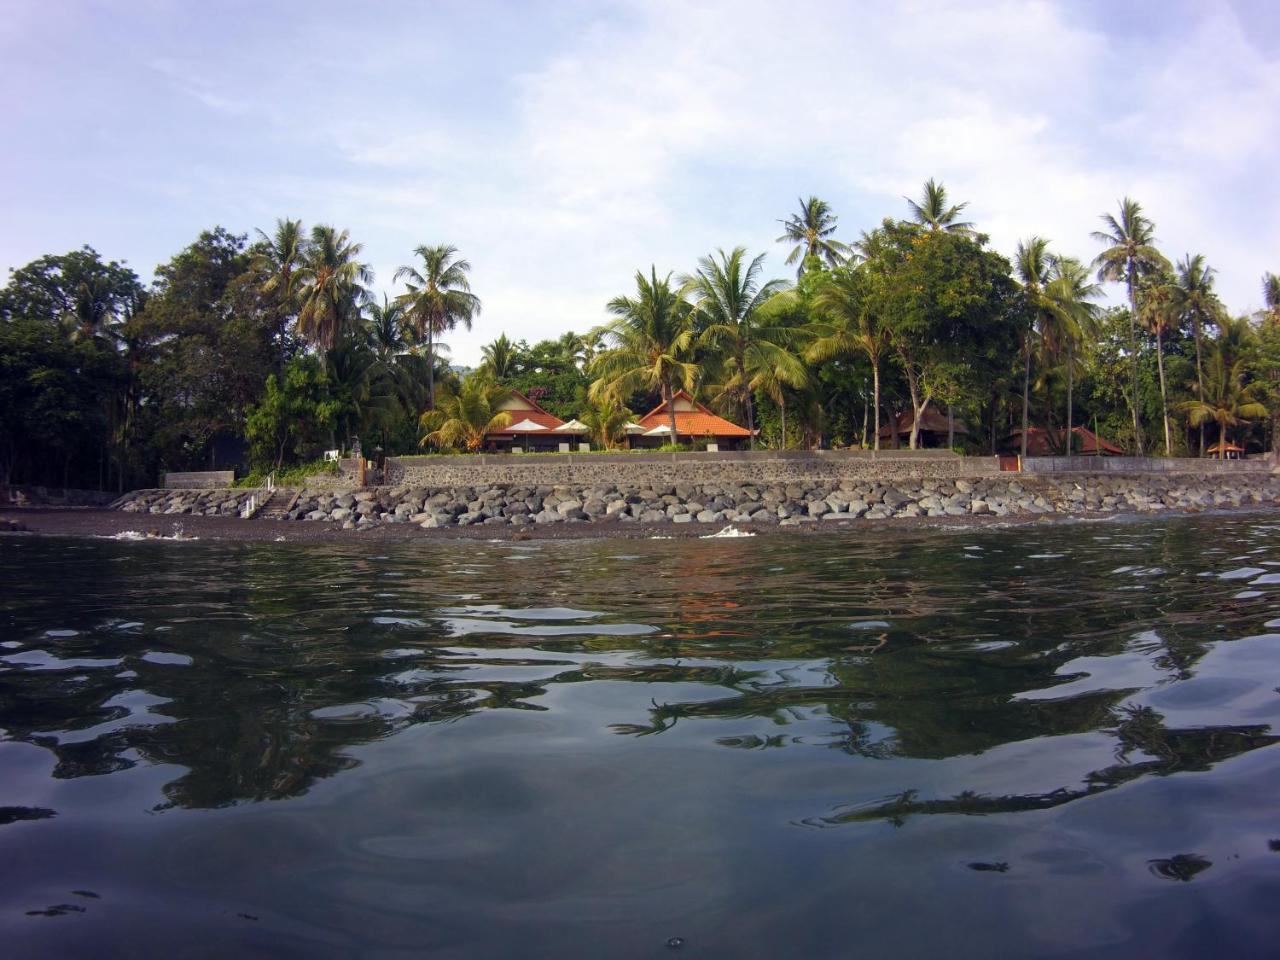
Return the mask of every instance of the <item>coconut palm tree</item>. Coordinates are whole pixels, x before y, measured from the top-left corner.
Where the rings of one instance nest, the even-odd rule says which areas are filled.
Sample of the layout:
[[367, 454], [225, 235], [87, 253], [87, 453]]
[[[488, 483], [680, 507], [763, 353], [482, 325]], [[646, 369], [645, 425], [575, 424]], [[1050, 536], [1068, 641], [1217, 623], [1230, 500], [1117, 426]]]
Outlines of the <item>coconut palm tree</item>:
[[798, 262], [797, 277], [804, 274], [806, 262], [814, 256], [831, 268], [837, 265], [848, 255], [848, 247], [833, 238], [838, 218], [832, 212], [829, 204], [814, 195], [806, 199], [799, 199], [800, 212], [778, 222], [784, 225], [784, 234], [778, 237], [776, 241], [796, 244], [785, 259], [787, 266]]
[[370, 302], [366, 307], [367, 318], [365, 325], [366, 336], [369, 344], [381, 362], [390, 363], [393, 358], [403, 353], [407, 346], [403, 307], [399, 303], [392, 301], [384, 294], [382, 303]]
[[1224, 342], [1226, 335], [1225, 331], [1210, 353], [1206, 366], [1204, 399], [1186, 401], [1179, 406], [1188, 414], [1190, 422], [1197, 425], [1213, 420], [1219, 426], [1219, 458], [1225, 459], [1229, 427], [1240, 426], [1267, 416], [1267, 408], [1258, 398], [1255, 385], [1245, 385], [1245, 358], [1232, 356], [1232, 345]]
[[1264, 319], [1274, 323], [1280, 323], [1280, 276], [1267, 272], [1263, 278]]
[[91, 276], [79, 282], [71, 292], [70, 307], [61, 317], [61, 324], [73, 341], [115, 340], [117, 329], [122, 319], [117, 313], [117, 302], [120, 298], [121, 289], [106, 277]]
[[[1216, 323], [1225, 315], [1226, 310], [1213, 290], [1213, 278], [1216, 271], [1207, 264], [1203, 255], [1187, 255], [1177, 265], [1177, 281], [1174, 289], [1181, 321], [1191, 325], [1196, 351], [1197, 397], [1203, 401], [1204, 385], [1202, 343], [1205, 324]], [[1204, 429], [1201, 423], [1199, 434], [1199, 456], [1204, 456]]]
[[1153, 222], [1143, 214], [1141, 204], [1125, 196], [1120, 202], [1119, 217], [1104, 213], [1101, 218], [1107, 229], [1092, 233], [1093, 239], [1107, 247], [1094, 260], [1100, 281], [1122, 282], [1126, 284], [1129, 302], [1131, 405], [1135, 443], [1138, 454], [1142, 456], [1144, 449], [1138, 402], [1138, 348], [1136, 327], [1138, 315], [1138, 284], [1140, 275], [1168, 267], [1168, 262], [1156, 248]]
[[482, 368], [490, 374], [495, 381], [503, 382], [516, 375], [518, 371], [519, 349], [504, 333], [491, 343], [482, 347]]
[[619, 404], [611, 398], [605, 397], [591, 404], [580, 416], [581, 422], [587, 426], [592, 440], [605, 450], [617, 447], [626, 434], [624, 428], [634, 415], [629, 409]]
[[1044, 331], [1051, 321], [1047, 319], [1051, 313], [1044, 288], [1048, 278], [1050, 258], [1047, 239], [1033, 236], [1018, 243], [1015, 255], [1015, 270], [1023, 286], [1023, 294], [1034, 319], [1023, 335], [1023, 355], [1024, 369], [1022, 401], [1021, 438], [1021, 456], [1026, 458], [1028, 446], [1031, 365], [1037, 334], [1043, 339]]
[[871, 364], [875, 426], [873, 433], [873, 448], [880, 448], [879, 431], [881, 420], [881, 370], [884, 359], [891, 347], [889, 331], [881, 325], [871, 306], [868, 286], [869, 280], [860, 268], [846, 267], [835, 271], [814, 297], [817, 318], [810, 326], [811, 339], [805, 351], [805, 360], [814, 364], [865, 356]]
[[475, 374], [463, 381], [458, 391], [442, 394], [438, 407], [424, 412], [420, 418], [420, 425], [425, 432], [420, 444], [448, 448], [459, 448], [471, 451], [479, 450], [487, 434], [504, 428], [510, 424], [512, 415], [497, 408], [507, 393], [506, 389], [496, 384], [484, 374]]
[[606, 307], [615, 318], [598, 330], [606, 347], [594, 359], [591, 370], [595, 379], [588, 392], [592, 401], [610, 397], [619, 404], [637, 390], [657, 391], [666, 405], [672, 443], [677, 441], [675, 413], [673, 399], [676, 389], [693, 390], [700, 372], [693, 355], [696, 340], [690, 306], [672, 286], [670, 274], [660, 279], [652, 266], [650, 276], [636, 272], [636, 296], [616, 296]]
[[296, 308], [298, 289], [298, 272], [305, 259], [307, 240], [301, 220], [278, 218], [274, 231], [270, 235], [258, 228], [259, 241], [254, 245], [252, 267], [262, 279], [259, 288], [262, 294], [275, 303], [276, 327], [274, 335], [281, 345], [280, 362], [284, 359], [284, 340], [289, 318]]
[[[1174, 283], [1154, 281], [1144, 286], [1139, 317], [1139, 321], [1145, 329], [1155, 335], [1157, 348], [1157, 362], [1161, 394], [1165, 451], [1166, 456], [1172, 456], [1172, 436], [1165, 371], [1163, 357], [1163, 340], [1169, 331], [1176, 328], [1181, 314], [1178, 288]], [[1197, 396], [1203, 396], [1202, 389]]]
[[1066, 353], [1067, 382], [1066, 401], [1066, 451], [1071, 454], [1074, 443], [1074, 418], [1073, 401], [1074, 377], [1078, 351], [1085, 343], [1094, 339], [1097, 333], [1098, 306], [1094, 302], [1101, 294], [1100, 285], [1089, 281], [1089, 272], [1080, 261], [1070, 257], [1052, 256], [1049, 263], [1049, 282], [1044, 288], [1053, 330], [1051, 337]]
[[727, 254], [723, 251], [700, 258], [698, 273], [681, 278], [684, 290], [694, 303], [694, 325], [700, 331], [699, 344], [717, 355], [724, 375], [718, 385], [719, 394], [745, 416], [754, 448], [755, 426], [754, 391], [771, 379], [778, 379], [794, 387], [802, 385], [808, 377], [802, 360], [789, 348], [796, 335], [791, 328], [769, 322], [762, 307], [784, 284], [778, 280], [759, 282], [765, 257], [762, 253], [746, 264], [746, 249], [737, 247]]
[[407, 279], [407, 292], [396, 299], [404, 305], [407, 315], [414, 324], [419, 340], [426, 343], [429, 375], [428, 390], [430, 408], [435, 406], [434, 360], [436, 340], [445, 332], [461, 325], [470, 331], [474, 317], [481, 312], [481, 301], [471, 291], [468, 276], [470, 263], [457, 257], [457, 248], [450, 245], [422, 246], [415, 247], [414, 253], [421, 261], [420, 266], [401, 266], [393, 276], [396, 281]]
[[370, 267], [357, 259], [362, 251], [362, 245], [351, 241], [346, 230], [339, 231], [330, 225], [316, 225], [312, 230], [310, 242], [305, 248], [300, 265], [296, 269], [301, 304], [298, 315], [298, 329], [302, 336], [325, 353], [356, 323], [360, 306], [369, 300], [370, 296], [365, 286], [374, 280]]
[[959, 220], [961, 213], [968, 205], [968, 201], [948, 206], [947, 192], [944, 185], [931, 178], [924, 185], [920, 201], [914, 201], [906, 197], [913, 222], [929, 230], [968, 234], [973, 233], [973, 223]]

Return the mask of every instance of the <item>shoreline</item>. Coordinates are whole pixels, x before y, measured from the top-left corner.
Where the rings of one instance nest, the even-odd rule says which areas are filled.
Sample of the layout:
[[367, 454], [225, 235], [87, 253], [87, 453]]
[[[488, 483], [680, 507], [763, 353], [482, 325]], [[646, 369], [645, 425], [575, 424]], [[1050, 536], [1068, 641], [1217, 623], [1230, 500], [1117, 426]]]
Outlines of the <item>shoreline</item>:
[[[172, 542], [319, 543], [352, 542], [528, 541], [705, 539], [732, 527], [742, 535], [797, 537], [863, 532], [996, 529], [1090, 521], [1128, 522], [1183, 517], [1278, 513], [1277, 505], [1264, 503], [1199, 510], [1194, 508], [1145, 512], [1079, 512], [1013, 516], [975, 515], [960, 517], [897, 517], [881, 519], [853, 519], [831, 522], [813, 521], [785, 527], [775, 522], [659, 523], [565, 523], [515, 528], [456, 526], [426, 529], [410, 524], [386, 524], [366, 529], [344, 529], [340, 523], [231, 517], [139, 515], [87, 507], [0, 507], [0, 536], [117, 539], [126, 542]], [[25, 529], [5, 530], [12, 523]]]

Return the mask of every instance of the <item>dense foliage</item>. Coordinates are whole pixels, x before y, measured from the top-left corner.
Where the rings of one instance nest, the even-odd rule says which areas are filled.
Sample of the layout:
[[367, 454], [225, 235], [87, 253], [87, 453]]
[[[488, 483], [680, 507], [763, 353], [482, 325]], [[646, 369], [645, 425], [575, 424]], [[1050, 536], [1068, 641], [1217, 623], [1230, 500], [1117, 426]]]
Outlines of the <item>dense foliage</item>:
[[[475, 449], [500, 421], [501, 391], [515, 388], [561, 418], [581, 418], [600, 447], [620, 444], [626, 422], [682, 387], [758, 433], [756, 444], [792, 447], [948, 443], [971, 452], [1025, 450], [1030, 427], [1060, 452], [1077, 447], [1067, 427], [1088, 427], [1129, 452], [1213, 456], [1225, 442], [1255, 452], [1271, 448], [1274, 411], [1280, 409], [1280, 276], [1263, 277], [1263, 310], [1253, 317], [1233, 317], [1214, 291], [1215, 271], [1201, 254], [1167, 259], [1141, 204], [1126, 198], [1093, 237], [1095, 258], [1072, 258], [1036, 236], [1021, 241], [1011, 260], [997, 252], [941, 184], [930, 180], [903, 220], [889, 218], [855, 238], [837, 239], [838, 220], [828, 202], [810, 196], [782, 223], [785, 263], [798, 266], [795, 282], [765, 278], [765, 256], [734, 247], [703, 256], [689, 275], [639, 270], [633, 291], [605, 304], [609, 320], [593, 330], [530, 343], [498, 336], [484, 348], [481, 368], [460, 382], [442, 339], [459, 324], [469, 330], [482, 308], [470, 285], [470, 264], [447, 244], [419, 246], [396, 274], [406, 292], [376, 302], [361, 246], [342, 229], [285, 219], [251, 238], [214, 227], [158, 268], [149, 287], [124, 262], [104, 260], [92, 247], [40, 258], [12, 273], [0, 293], [0, 481], [121, 489], [151, 483], [164, 469], [284, 469], [361, 438], [366, 452], [408, 453], [426, 446]], [[1105, 309], [1099, 302], [1106, 284], [1114, 283], [1124, 305]]]

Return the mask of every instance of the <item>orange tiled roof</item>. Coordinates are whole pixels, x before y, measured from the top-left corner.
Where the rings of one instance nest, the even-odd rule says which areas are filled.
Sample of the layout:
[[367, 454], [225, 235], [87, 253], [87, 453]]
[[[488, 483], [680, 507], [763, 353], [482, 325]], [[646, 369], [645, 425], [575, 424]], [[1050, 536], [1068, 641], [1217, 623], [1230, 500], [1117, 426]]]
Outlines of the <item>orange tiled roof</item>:
[[[750, 431], [715, 414], [685, 391], [681, 390], [675, 393], [673, 400], [676, 404], [675, 416], [677, 436], [701, 437], [708, 436], [745, 438], [751, 436]], [[669, 424], [666, 402], [660, 404], [637, 421], [646, 431]], [[681, 409], [682, 402], [694, 409]]]
[[[1092, 455], [1100, 449], [1103, 455], [1120, 455], [1124, 452], [1118, 447], [1106, 440], [1099, 437], [1085, 426], [1075, 426], [1073, 432], [1080, 442], [1079, 454]], [[1044, 429], [1039, 427], [1029, 427], [1028, 432], [1027, 452], [1029, 456], [1045, 456], [1053, 453], [1049, 438]], [[1021, 441], [1021, 429], [1017, 428], [1010, 435], [1010, 442], [1019, 445]]]
[[[511, 416], [511, 422], [508, 428], [492, 432], [491, 436], [503, 436], [512, 434], [529, 432], [538, 435], [548, 433], [564, 424], [562, 420], [542, 408], [535, 402], [519, 391], [512, 389], [508, 401], [502, 408]], [[545, 427], [546, 431], [511, 431], [510, 427], [518, 424], [526, 419]]]

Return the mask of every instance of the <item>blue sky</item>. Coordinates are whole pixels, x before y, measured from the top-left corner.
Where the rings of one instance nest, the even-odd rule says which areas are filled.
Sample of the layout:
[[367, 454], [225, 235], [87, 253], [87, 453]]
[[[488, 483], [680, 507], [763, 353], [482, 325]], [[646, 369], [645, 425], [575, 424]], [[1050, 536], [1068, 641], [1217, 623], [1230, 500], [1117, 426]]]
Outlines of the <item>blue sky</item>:
[[800, 195], [818, 194], [833, 204], [846, 239], [905, 209], [902, 197], [936, 176], [1005, 254], [1027, 234], [1048, 236], [1058, 251], [1090, 259], [1098, 214], [1127, 194], [1143, 202], [1168, 256], [1202, 251], [1219, 271], [1219, 290], [1236, 313], [1259, 307], [1261, 274], [1280, 267], [1280, 5], [1269, 0], [1064, 0], [1060, 2], [546, 2], [190, 3], [185, 0], [9, 0], [0, 19], [0, 88], [4, 93], [4, 147], [0, 154], [0, 271], [90, 242], [106, 257], [125, 259], [144, 277], [208, 226], [248, 233], [285, 215], [349, 228], [386, 291], [417, 243], [452, 242], [468, 257], [484, 309], [472, 333], [452, 336], [455, 359], [470, 363], [499, 331], [531, 340], [597, 324], [607, 298], [630, 289], [636, 268], [688, 271], [702, 253], [738, 244], [769, 253], [768, 269], [785, 276], [777, 220], [792, 212]]

